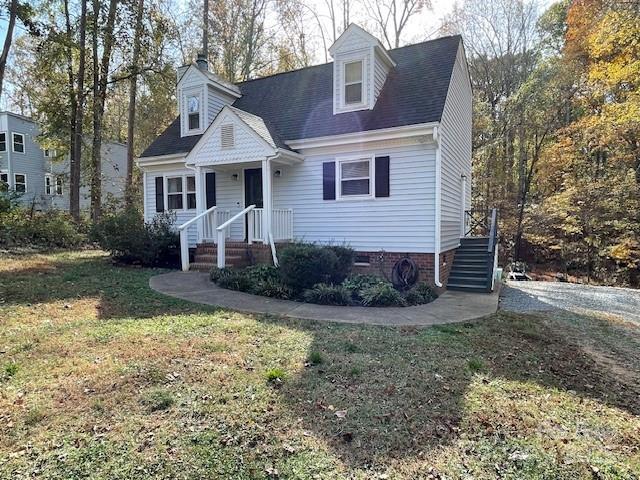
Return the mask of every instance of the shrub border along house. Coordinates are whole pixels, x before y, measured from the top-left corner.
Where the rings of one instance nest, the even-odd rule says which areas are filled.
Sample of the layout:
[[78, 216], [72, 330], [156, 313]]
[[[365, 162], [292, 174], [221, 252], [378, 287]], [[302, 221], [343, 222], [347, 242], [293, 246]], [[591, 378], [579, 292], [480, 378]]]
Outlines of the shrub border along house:
[[354, 262], [354, 250], [344, 246], [323, 246], [307, 243], [294, 243], [283, 248], [280, 258], [280, 266], [256, 265], [241, 269], [227, 268], [214, 268], [209, 276], [219, 287], [274, 298], [326, 305], [385, 307], [390, 306], [408, 306], [426, 304], [438, 297], [427, 283], [421, 282], [406, 292], [399, 291], [388, 281], [376, 275], [368, 274], [351, 274]]

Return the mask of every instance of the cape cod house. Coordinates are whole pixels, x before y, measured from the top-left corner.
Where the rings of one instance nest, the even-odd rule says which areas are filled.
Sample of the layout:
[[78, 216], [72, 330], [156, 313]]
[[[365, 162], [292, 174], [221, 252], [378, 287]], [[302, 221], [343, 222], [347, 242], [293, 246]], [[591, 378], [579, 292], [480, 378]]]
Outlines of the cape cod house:
[[[183, 269], [204, 269], [247, 261], [277, 262], [279, 244], [294, 240], [348, 245], [357, 251], [356, 264], [359, 271], [388, 274], [399, 259], [410, 258], [417, 264], [422, 278], [437, 286], [485, 289], [488, 264], [494, 265], [488, 238], [465, 239], [465, 211], [470, 208], [472, 94], [462, 37], [451, 36], [387, 51], [375, 37], [352, 23], [330, 48], [333, 62], [230, 85], [208, 70], [207, 61], [200, 56], [195, 64], [179, 68], [177, 75], [178, 118], [142, 153], [137, 162], [143, 173], [145, 219], [150, 221], [157, 212], [172, 211], [177, 215], [183, 254]], [[194, 253], [195, 263], [189, 264], [188, 248]], [[477, 280], [469, 281], [474, 267]], [[456, 267], [451, 271], [457, 249]]]

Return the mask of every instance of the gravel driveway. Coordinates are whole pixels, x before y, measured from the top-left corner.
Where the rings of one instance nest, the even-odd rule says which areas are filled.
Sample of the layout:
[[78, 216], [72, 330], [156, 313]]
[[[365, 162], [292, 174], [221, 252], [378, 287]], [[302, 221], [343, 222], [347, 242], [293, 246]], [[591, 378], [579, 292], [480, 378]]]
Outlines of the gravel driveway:
[[619, 316], [626, 320], [640, 325], [640, 290], [611, 287], [593, 286], [578, 284], [555, 282], [526, 281], [518, 282], [508, 281], [501, 291], [500, 308], [509, 311], [520, 312], [551, 311], [561, 309], [581, 313], [600, 312]]

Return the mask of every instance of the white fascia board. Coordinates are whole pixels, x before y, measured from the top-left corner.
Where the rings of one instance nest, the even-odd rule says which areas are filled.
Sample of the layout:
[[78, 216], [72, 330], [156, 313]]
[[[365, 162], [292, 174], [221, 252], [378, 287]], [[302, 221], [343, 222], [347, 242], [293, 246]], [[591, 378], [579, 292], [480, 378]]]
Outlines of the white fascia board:
[[366, 131], [335, 135], [294, 140], [286, 140], [285, 143], [292, 149], [297, 150], [311, 148], [318, 148], [354, 144], [366, 142], [390, 140], [415, 136], [432, 135], [439, 122], [426, 123]]
[[180, 153], [176, 154], [172, 154], [156, 156], [148, 157], [139, 157], [134, 161], [138, 167], [143, 168], [149, 166], [154, 166], [174, 163], [184, 161], [186, 157], [187, 153]]
[[192, 69], [196, 72], [201, 75], [207, 84], [212, 86], [217, 89], [227, 94], [236, 98], [240, 98], [242, 96], [238, 87], [231, 84], [225, 85], [226, 81], [225, 83], [221, 78], [220, 81], [216, 81], [217, 76], [214, 74], [209, 75], [201, 70], [195, 65], [192, 64], [182, 75], [177, 85], [179, 87], [180, 85], [187, 76], [187, 73]]

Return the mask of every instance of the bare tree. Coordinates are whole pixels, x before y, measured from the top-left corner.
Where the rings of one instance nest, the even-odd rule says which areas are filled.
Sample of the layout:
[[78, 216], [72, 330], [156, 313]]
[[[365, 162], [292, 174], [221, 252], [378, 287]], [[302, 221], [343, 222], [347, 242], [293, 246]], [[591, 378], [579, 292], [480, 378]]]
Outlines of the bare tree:
[[133, 177], [134, 155], [134, 136], [137, 94], [137, 84], [139, 68], [139, 61], [141, 46], [141, 41], [143, 26], [144, 0], [138, 0], [135, 21], [134, 43], [133, 48], [131, 70], [133, 74], [130, 78], [128, 119], [127, 124], [127, 165], [126, 188], [126, 200], [129, 205], [133, 202]]
[[[430, 0], [363, 0], [364, 6], [383, 38], [385, 43], [388, 48], [396, 48], [400, 46], [402, 35], [411, 18], [425, 9], [431, 9], [431, 4]], [[345, 25], [348, 25], [348, 7], [346, 10]]]
[[[76, 97], [73, 125], [73, 152], [70, 159], [70, 212], [73, 218], [78, 222], [80, 218], [80, 190], [81, 166], [83, 139], [83, 127], [84, 105], [85, 94], [84, 89], [84, 81], [86, 61], [86, 30], [87, 8], [87, 0], [81, 0], [81, 10], [79, 30], [79, 41], [78, 46], [79, 54], [75, 99]], [[69, 25], [70, 19], [69, 20], [68, 0], [65, 0], [66, 19]], [[70, 66], [72, 73], [72, 62]]]

